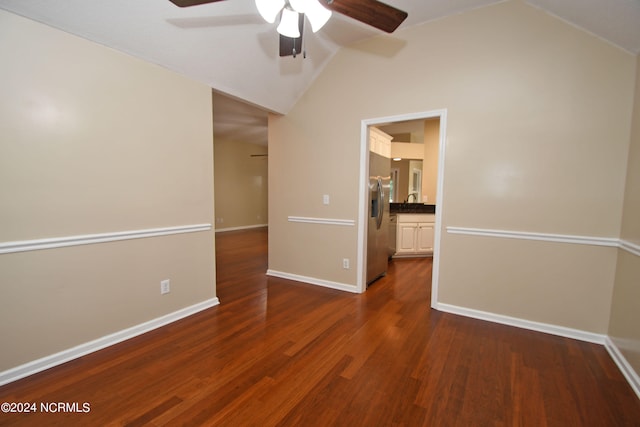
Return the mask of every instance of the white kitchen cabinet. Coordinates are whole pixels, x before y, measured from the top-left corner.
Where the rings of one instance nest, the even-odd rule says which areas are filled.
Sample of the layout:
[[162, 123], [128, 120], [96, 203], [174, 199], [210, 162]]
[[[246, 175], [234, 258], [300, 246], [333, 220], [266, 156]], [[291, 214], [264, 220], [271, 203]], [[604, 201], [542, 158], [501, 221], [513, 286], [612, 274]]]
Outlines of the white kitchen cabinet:
[[428, 256], [433, 255], [434, 236], [435, 214], [397, 214], [396, 252], [395, 257], [422, 256]]
[[391, 143], [392, 137], [379, 129], [375, 127], [369, 127], [369, 147], [370, 151], [383, 156], [387, 158], [391, 158]]
[[400, 253], [404, 253], [408, 252], [411, 253], [415, 252], [417, 237], [416, 231], [419, 223], [405, 222], [402, 223], [398, 222], [397, 227], [398, 227], [397, 236], [396, 250], [396, 254]]
[[417, 237], [416, 248], [418, 253], [424, 253], [433, 254], [434, 234], [434, 223], [419, 223], [417, 230]]

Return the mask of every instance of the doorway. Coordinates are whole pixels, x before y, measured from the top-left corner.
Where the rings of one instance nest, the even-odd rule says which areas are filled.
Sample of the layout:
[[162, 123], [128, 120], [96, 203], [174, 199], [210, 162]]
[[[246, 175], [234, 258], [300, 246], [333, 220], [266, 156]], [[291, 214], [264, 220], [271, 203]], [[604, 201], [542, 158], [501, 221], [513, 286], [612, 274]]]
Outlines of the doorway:
[[390, 197], [389, 202], [393, 203], [399, 201], [398, 194], [398, 189], [400, 185], [400, 172], [398, 168], [391, 168], [390, 191]]
[[442, 214], [444, 210], [443, 199], [443, 187], [447, 109], [429, 111], [368, 119], [361, 120], [360, 163], [359, 206], [358, 237], [358, 259], [357, 282], [358, 292], [363, 293], [366, 289], [366, 281], [364, 272], [366, 271], [366, 258], [367, 236], [366, 230], [367, 220], [367, 185], [369, 173], [369, 126], [383, 126], [398, 122], [417, 120], [425, 120], [438, 118], [440, 123], [438, 141], [438, 169], [436, 186], [437, 190], [435, 203], [436, 205], [434, 247], [431, 297], [431, 306], [436, 307], [438, 300], [438, 286], [440, 255], [440, 244], [442, 228]]
[[410, 167], [411, 171], [409, 193], [407, 199], [408, 203], [413, 196], [413, 202], [420, 202], [422, 199], [422, 165], [419, 167], [412, 165]]

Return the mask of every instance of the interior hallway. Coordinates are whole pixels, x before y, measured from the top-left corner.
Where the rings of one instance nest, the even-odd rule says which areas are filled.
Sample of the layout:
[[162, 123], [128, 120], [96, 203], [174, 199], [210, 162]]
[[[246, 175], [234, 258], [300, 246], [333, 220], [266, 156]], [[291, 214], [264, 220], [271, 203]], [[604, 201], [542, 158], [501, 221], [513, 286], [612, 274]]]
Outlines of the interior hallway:
[[429, 306], [431, 266], [430, 258], [393, 260], [389, 273], [361, 295], [267, 277], [267, 230], [263, 229], [222, 233], [216, 236], [218, 294], [220, 305], [133, 339], [0, 388], [0, 402], [90, 402], [89, 413], [58, 413], [0, 414], [0, 425], [94, 425], [339, 426], [478, 426], [482, 425], [589, 426], [631, 426], [640, 424], [640, 402], [602, 346], [433, 311]]

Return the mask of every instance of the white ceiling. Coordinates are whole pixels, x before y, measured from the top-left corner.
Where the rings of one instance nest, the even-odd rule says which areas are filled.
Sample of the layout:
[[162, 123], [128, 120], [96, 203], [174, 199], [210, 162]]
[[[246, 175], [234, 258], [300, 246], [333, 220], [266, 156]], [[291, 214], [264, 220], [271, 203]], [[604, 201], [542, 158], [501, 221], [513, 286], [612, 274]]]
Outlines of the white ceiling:
[[[216, 134], [229, 136], [242, 128], [257, 141], [266, 142], [266, 131], [252, 128], [259, 120], [266, 126], [265, 110], [284, 114], [292, 107], [340, 47], [383, 33], [349, 18], [335, 13], [326, 26], [317, 33], [305, 32], [307, 58], [279, 57], [276, 24], [268, 24], [259, 16], [253, 0], [231, 0], [181, 9], [167, 0], [0, 0], [1, 8], [160, 65], [208, 85], [218, 92], [231, 95], [220, 99], [214, 113], [214, 130]], [[526, 0], [530, 4], [588, 31], [634, 54], [640, 53], [640, 0]], [[497, 3], [502, 0], [383, 0], [388, 4], [408, 12], [409, 16], [400, 29], [467, 10]], [[249, 106], [238, 103], [234, 99], [247, 100]]]
[[213, 126], [215, 138], [233, 141], [241, 141], [247, 143], [262, 145], [267, 145], [267, 111], [261, 108], [216, 92], [213, 98]]

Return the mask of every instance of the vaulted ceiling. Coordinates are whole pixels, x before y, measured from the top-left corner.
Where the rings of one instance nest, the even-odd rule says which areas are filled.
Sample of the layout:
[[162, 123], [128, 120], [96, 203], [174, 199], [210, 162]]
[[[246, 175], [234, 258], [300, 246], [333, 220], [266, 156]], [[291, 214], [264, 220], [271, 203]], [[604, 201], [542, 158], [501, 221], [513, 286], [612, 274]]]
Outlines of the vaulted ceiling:
[[[157, 64], [204, 83], [231, 98], [221, 97], [217, 109], [218, 130], [231, 131], [235, 122], [251, 134], [259, 131], [245, 128], [265, 122], [264, 110], [285, 114], [305, 91], [340, 47], [385, 33], [336, 13], [318, 33], [304, 32], [307, 58], [279, 57], [276, 24], [266, 23], [257, 12], [254, 0], [230, 0], [185, 8], [178, 8], [168, 0], [0, 0], [1, 8]], [[640, 0], [525, 0], [530, 4], [588, 31], [634, 54], [640, 53]], [[499, 2], [494, 0], [383, 0], [388, 4], [408, 12], [408, 17], [399, 29]], [[221, 116], [232, 119], [230, 123], [221, 121]], [[263, 128], [260, 138], [265, 138]], [[245, 100], [247, 104], [233, 100]]]

